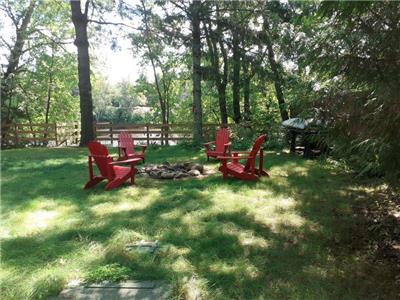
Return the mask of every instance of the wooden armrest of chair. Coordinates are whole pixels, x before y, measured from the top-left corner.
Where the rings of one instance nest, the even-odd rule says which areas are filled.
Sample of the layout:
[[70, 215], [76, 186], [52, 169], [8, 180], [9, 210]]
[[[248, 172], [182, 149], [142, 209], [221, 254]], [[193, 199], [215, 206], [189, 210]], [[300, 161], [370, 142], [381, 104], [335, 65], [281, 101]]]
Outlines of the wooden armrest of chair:
[[224, 160], [237, 160], [242, 159], [255, 158], [252, 156], [235, 156], [237, 157], [231, 156], [217, 156], [217, 159]]
[[228, 160], [233, 158], [230, 156], [217, 156], [216, 159], [221, 160]]
[[252, 152], [248, 151], [233, 151], [230, 153], [235, 154], [249, 154]]
[[207, 142], [209, 143], [205, 143], [203, 144], [207, 151], [210, 151], [211, 149], [210, 145], [211, 146], [213, 144], [215, 144], [215, 142]]
[[125, 164], [134, 164], [142, 160], [140, 159], [142, 158], [130, 158], [132, 159], [127, 159], [123, 160], [115, 161], [109, 163], [110, 165]]

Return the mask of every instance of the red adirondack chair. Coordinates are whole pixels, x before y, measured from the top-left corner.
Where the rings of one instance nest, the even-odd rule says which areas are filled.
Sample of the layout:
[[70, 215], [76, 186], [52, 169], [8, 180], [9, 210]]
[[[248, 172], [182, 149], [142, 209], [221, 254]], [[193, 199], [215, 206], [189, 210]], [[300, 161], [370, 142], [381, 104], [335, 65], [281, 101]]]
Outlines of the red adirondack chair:
[[[245, 180], [256, 180], [262, 176], [269, 176], [268, 173], [263, 170], [263, 152], [262, 145], [266, 139], [266, 135], [260, 135], [256, 140], [251, 151], [250, 152], [236, 151], [231, 152], [232, 156], [218, 156], [217, 159], [221, 160], [221, 165], [219, 169], [222, 173], [224, 178], [226, 178], [230, 175], [237, 178]], [[257, 155], [259, 155], [259, 166], [257, 169], [255, 165]], [[239, 161], [241, 159], [247, 159], [246, 164], [244, 165], [240, 164]], [[233, 161], [228, 164], [228, 160]], [[239, 156], [239, 154], [244, 154], [246, 155]]]
[[[217, 130], [215, 142], [209, 142], [204, 144], [204, 146], [206, 150], [207, 159], [208, 161], [210, 156], [211, 157], [217, 158], [219, 156], [224, 156], [228, 154], [229, 148], [231, 144], [230, 141], [230, 132], [228, 128], [221, 128]], [[211, 144], [215, 144], [215, 148], [211, 149]]]
[[133, 139], [131, 135], [127, 132], [122, 131], [119, 135], [119, 159], [123, 160], [129, 158], [140, 158], [143, 162], [144, 164], [145, 160], [145, 153], [147, 146], [145, 145], [141, 145], [141, 152], [135, 152], [135, 147]]
[[[98, 142], [94, 141], [88, 143], [89, 152], [90, 152], [88, 164], [89, 164], [89, 180], [86, 184], [84, 188], [87, 189], [92, 187], [106, 178], [109, 181], [105, 188], [106, 190], [110, 190], [119, 186], [125, 182], [129, 179], [131, 179], [131, 184], [134, 184], [134, 179], [136, 172], [135, 164], [141, 160], [140, 158], [132, 158], [124, 160], [114, 161], [112, 157], [110, 156], [106, 147]], [[100, 175], [95, 176], [93, 168], [93, 159], [99, 170], [100, 171]], [[131, 167], [119, 166], [121, 164], [129, 164]]]

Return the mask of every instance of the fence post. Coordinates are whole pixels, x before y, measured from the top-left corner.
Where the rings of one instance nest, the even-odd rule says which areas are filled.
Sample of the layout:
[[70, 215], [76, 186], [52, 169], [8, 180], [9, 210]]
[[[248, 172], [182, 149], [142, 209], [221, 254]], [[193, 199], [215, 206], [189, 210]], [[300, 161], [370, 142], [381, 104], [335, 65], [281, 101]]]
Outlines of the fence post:
[[111, 146], [113, 146], [113, 125], [111, 121], [110, 123], [110, 136]]
[[164, 139], [163, 141], [164, 134], [163, 136], [163, 131], [164, 127], [163, 129], [163, 123], [160, 128], [160, 144], [163, 145], [164, 145]]
[[147, 146], [149, 146], [149, 126], [150, 125], [146, 124], [146, 134], [147, 142]]
[[[96, 122], [93, 122], [93, 125], [94, 139], [98, 138], [97, 137], [97, 129]], [[76, 123], [76, 127], [77, 129], [77, 125]]]
[[18, 147], [19, 143], [18, 136], [18, 125], [19, 124], [15, 123], [14, 128], [14, 142], [16, 147]]
[[55, 141], [57, 147], [58, 145], [58, 140], [57, 127], [57, 123], [54, 123], [55, 137]]
[[[78, 144], [78, 138], [79, 134], [78, 129], [78, 124], [77, 122], [74, 126], [75, 132], [74, 130], [73, 137], [75, 134], [75, 141], [74, 141], [77, 146]], [[96, 138], [96, 130], [94, 133], [94, 137]]]
[[169, 140], [168, 136], [169, 128], [169, 124], [167, 124], [165, 128], [166, 128], [166, 136], [165, 134], [166, 140], [166, 145], [169, 145]]

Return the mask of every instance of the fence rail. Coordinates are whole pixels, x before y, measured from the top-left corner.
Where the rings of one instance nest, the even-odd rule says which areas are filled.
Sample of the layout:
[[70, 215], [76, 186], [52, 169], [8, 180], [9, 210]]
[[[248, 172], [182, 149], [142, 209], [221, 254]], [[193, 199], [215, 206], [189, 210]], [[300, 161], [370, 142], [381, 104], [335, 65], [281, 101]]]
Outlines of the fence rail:
[[[194, 125], [190, 123], [172, 124], [133, 124], [109, 123], [103, 122], [94, 124], [94, 132], [97, 140], [112, 144], [112, 145], [118, 141], [119, 135], [122, 131], [130, 133], [135, 141], [145, 141], [146, 145], [155, 144], [165, 145], [174, 144], [180, 141], [185, 141], [190, 142], [193, 138], [192, 129]], [[208, 139], [214, 135], [215, 129], [222, 125], [216, 124], [203, 124], [203, 136]]]
[[[33, 123], [11, 123], [11, 124], [1, 124], [1, 147], [8, 147], [50, 146], [57, 146], [78, 145], [80, 136], [80, 128], [78, 123], [64, 124], [59, 124], [51, 123], [47, 124]], [[118, 142], [119, 134], [123, 131], [129, 132], [133, 136], [134, 140], [141, 144], [146, 143], [147, 145], [154, 144], [166, 145], [173, 144], [184, 141], [191, 142], [193, 138], [192, 130], [193, 128], [193, 123], [169, 124], [131, 124], [104, 122], [98, 122], [93, 124], [94, 132], [96, 140], [114, 145]], [[206, 140], [213, 140], [216, 128], [222, 126], [219, 124], [203, 124], [203, 135]]]
[[50, 146], [71, 145], [78, 144], [79, 140], [79, 125], [75, 123], [73, 124], [59, 124], [51, 123], [47, 124], [31, 123], [14, 123], [10, 124], [1, 124], [1, 147], [13, 147], [36, 146]]

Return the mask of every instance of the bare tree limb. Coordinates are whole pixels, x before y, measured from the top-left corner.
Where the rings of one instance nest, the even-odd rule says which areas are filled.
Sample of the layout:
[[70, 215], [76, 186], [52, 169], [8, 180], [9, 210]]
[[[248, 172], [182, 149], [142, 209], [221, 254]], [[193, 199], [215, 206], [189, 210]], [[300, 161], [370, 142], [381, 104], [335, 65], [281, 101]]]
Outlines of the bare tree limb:
[[114, 22], [102, 21], [98, 20], [88, 19], [88, 22], [90, 22], [102, 25], [109, 25], [122, 26], [130, 28], [136, 30], [138, 30], [138, 28], [132, 26], [124, 23]]

